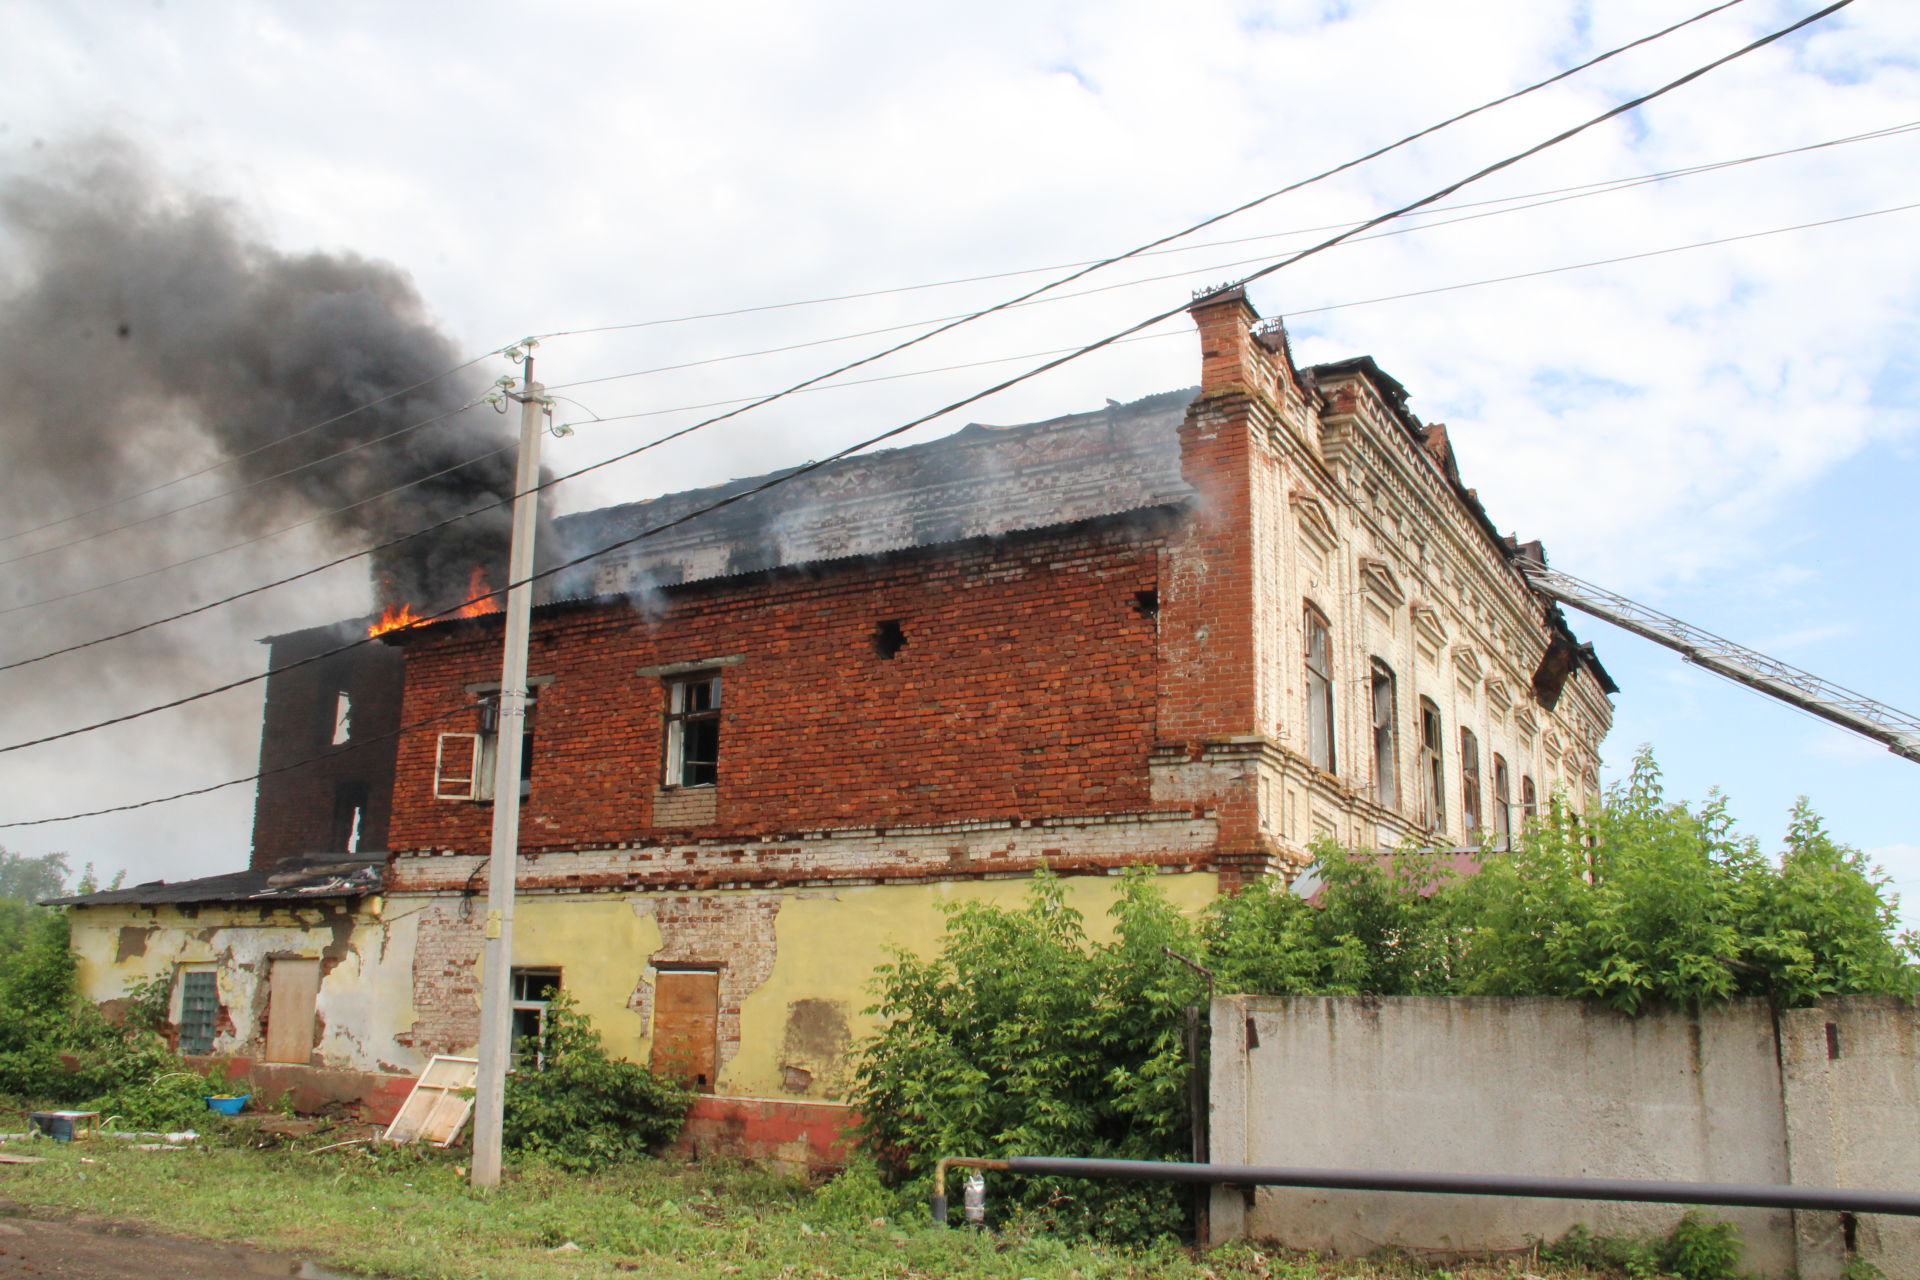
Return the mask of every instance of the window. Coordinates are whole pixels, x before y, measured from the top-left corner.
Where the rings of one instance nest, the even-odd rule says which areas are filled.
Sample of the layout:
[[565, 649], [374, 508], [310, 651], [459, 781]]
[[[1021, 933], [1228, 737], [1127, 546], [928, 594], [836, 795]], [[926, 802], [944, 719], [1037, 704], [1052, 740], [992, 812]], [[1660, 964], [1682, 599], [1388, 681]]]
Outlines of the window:
[[1373, 664], [1371, 676], [1371, 695], [1374, 773], [1374, 800], [1384, 807], [1393, 808], [1398, 806], [1396, 704], [1396, 679], [1391, 669], [1376, 660]]
[[1493, 756], [1493, 778], [1494, 796], [1493, 825], [1501, 847], [1510, 847], [1513, 822], [1510, 775], [1508, 763], [1502, 755], [1496, 752]]
[[667, 688], [665, 784], [670, 787], [712, 786], [716, 784], [720, 733], [721, 677], [718, 673], [708, 672], [670, 681]]
[[1313, 606], [1307, 605], [1304, 617], [1306, 685], [1309, 759], [1313, 765], [1327, 773], [1336, 773], [1334, 727], [1334, 700], [1329, 629], [1323, 616]]
[[337, 780], [334, 785], [334, 805], [327, 846], [327, 852], [354, 852], [360, 850], [370, 792], [369, 786], [365, 781], [351, 780]]
[[1442, 720], [1437, 706], [1429, 699], [1421, 698], [1419, 704], [1420, 758], [1420, 782], [1421, 788], [1419, 821], [1430, 829], [1438, 830], [1444, 826], [1444, 771], [1442, 755]]
[[1521, 805], [1523, 822], [1530, 822], [1537, 817], [1537, 795], [1535, 783], [1530, 775], [1523, 775], [1521, 791]]
[[[494, 795], [500, 710], [497, 686], [474, 690], [479, 698], [475, 731], [440, 733], [436, 757], [435, 794], [438, 799], [489, 801]], [[520, 795], [524, 799], [530, 795], [539, 688], [552, 678], [543, 677], [529, 684], [524, 705], [520, 767]]]
[[352, 703], [350, 694], [344, 690], [335, 693], [331, 745], [341, 745], [349, 742], [352, 736]]
[[546, 1044], [546, 1014], [552, 997], [560, 988], [560, 973], [556, 970], [514, 968], [511, 972], [511, 1015], [510, 1064], [515, 1069], [530, 1065], [536, 1068], [544, 1067], [544, 1052]]
[[183, 1054], [207, 1054], [212, 1052], [219, 1014], [219, 1003], [216, 974], [211, 967], [196, 967], [182, 970], [179, 977], [179, 1015], [175, 1022], [179, 1033], [179, 1051]]
[[1483, 824], [1481, 778], [1477, 737], [1471, 730], [1463, 727], [1461, 733], [1462, 818], [1465, 833], [1470, 839], [1475, 838]]

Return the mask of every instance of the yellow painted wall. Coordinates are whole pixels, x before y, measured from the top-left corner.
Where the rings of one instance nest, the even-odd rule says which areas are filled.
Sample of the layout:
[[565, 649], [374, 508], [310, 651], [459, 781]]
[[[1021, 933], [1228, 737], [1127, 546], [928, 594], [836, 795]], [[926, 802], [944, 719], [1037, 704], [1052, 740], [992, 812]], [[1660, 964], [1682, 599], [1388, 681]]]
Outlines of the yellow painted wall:
[[[318, 908], [254, 908], [220, 905], [198, 907], [109, 905], [70, 908], [72, 942], [80, 991], [99, 1003], [124, 998], [132, 985], [177, 972], [181, 965], [212, 964], [226, 1025], [215, 1038], [214, 1052], [245, 1055], [257, 1051], [267, 1005], [271, 962], [274, 957], [322, 958], [337, 936], [326, 912]], [[348, 933], [346, 950], [323, 978], [316, 1007], [323, 1029], [315, 1047], [322, 1065], [378, 1070], [392, 1055], [393, 1040], [413, 1023], [412, 964], [414, 922], [409, 918], [382, 919], [383, 901], [375, 897], [362, 900]]]
[[650, 958], [662, 945], [658, 921], [636, 911], [631, 897], [592, 896], [524, 899], [515, 908], [513, 966], [528, 968], [555, 968], [562, 971], [562, 986], [596, 1027], [609, 1052], [638, 1061], [646, 1061], [649, 1027], [630, 1003]]

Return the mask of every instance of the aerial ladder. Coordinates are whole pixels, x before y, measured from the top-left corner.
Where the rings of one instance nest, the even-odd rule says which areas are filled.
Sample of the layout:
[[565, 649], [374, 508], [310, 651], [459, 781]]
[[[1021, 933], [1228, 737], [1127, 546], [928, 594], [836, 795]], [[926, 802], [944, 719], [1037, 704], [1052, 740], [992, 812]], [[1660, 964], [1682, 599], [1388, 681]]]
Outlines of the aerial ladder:
[[1605, 589], [1521, 556], [1513, 560], [1532, 586], [1543, 595], [1678, 652], [1688, 661], [1882, 744], [1897, 755], [1920, 764], [1920, 717], [1909, 714], [1681, 621]]

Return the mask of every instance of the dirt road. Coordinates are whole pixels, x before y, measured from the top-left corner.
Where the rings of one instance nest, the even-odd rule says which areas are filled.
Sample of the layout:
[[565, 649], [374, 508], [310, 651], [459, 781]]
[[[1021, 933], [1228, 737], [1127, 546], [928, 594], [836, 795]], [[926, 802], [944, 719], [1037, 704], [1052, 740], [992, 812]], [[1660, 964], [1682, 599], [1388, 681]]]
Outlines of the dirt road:
[[252, 1280], [257, 1277], [295, 1277], [304, 1280], [351, 1280], [342, 1274], [292, 1257], [238, 1245], [211, 1243], [162, 1234], [144, 1226], [88, 1216], [35, 1216], [31, 1209], [0, 1200], [0, 1280], [31, 1277], [35, 1280]]

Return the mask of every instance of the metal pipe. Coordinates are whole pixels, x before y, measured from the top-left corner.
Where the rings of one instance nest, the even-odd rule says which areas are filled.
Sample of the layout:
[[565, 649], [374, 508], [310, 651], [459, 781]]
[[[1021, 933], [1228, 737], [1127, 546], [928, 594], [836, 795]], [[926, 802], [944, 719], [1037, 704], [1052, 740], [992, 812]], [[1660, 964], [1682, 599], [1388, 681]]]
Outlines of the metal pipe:
[[1442, 1193], [1540, 1198], [1621, 1201], [1816, 1210], [1920, 1216], [1920, 1194], [1833, 1188], [1601, 1178], [1383, 1171], [1048, 1157], [1012, 1157], [998, 1165], [1017, 1174], [1150, 1180], [1214, 1184], [1280, 1186], [1423, 1193]]
[[945, 1224], [947, 1220], [948, 1199], [946, 1193], [946, 1174], [949, 1167], [1004, 1172], [1010, 1169], [1008, 1160], [1001, 1160], [959, 1157], [942, 1157], [936, 1161], [933, 1178], [933, 1191], [930, 1203], [932, 1221], [938, 1224]]

